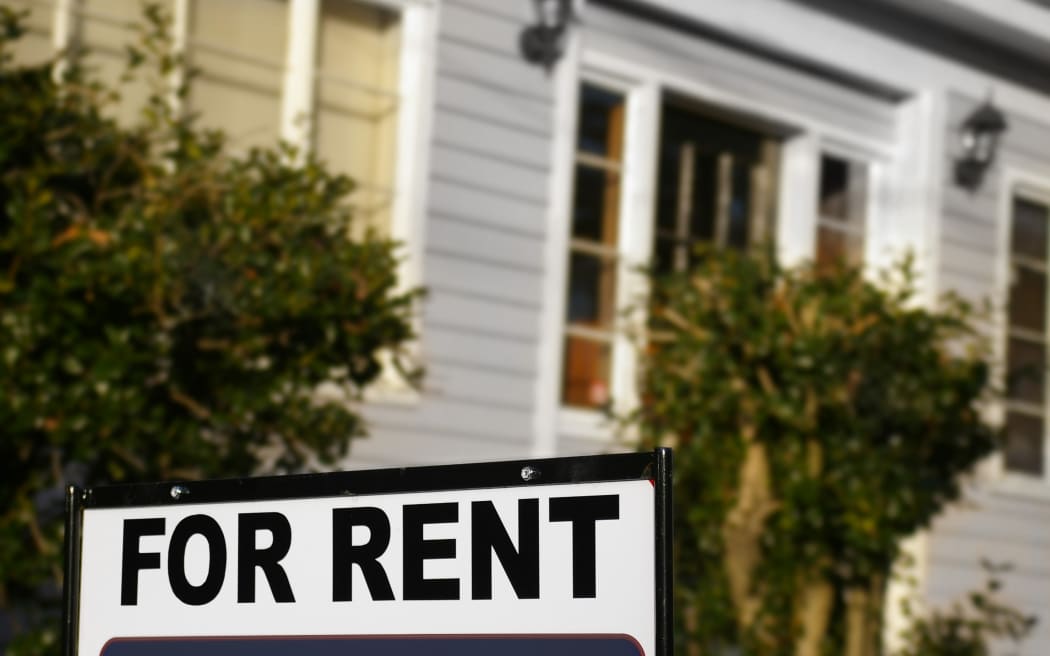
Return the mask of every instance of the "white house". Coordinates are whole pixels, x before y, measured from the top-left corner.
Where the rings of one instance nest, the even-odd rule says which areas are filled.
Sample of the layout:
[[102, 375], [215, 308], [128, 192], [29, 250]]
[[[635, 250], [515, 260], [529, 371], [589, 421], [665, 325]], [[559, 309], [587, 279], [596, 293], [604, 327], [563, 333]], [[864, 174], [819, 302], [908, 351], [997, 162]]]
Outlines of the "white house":
[[[1045, 0], [575, 0], [561, 55], [549, 70], [522, 57], [521, 33], [539, 22], [544, 3], [531, 0], [164, 0], [174, 16], [173, 41], [203, 73], [186, 104], [243, 146], [283, 138], [317, 153], [362, 182], [356, 197], [361, 213], [405, 243], [404, 283], [430, 289], [419, 322], [419, 354], [429, 373], [421, 393], [387, 385], [366, 406], [373, 437], [355, 443], [351, 467], [380, 466], [599, 452], [622, 447], [598, 406], [631, 404], [636, 363], [618, 312], [645, 287], [636, 266], [682, 267], [691, 241], [713, 240], [732, 248], [772, 235], [785, 262], [841, 255], [877, 268], [910, 251], [916, 255], [926, 303], [949, 289], [997, 308], [990, 330], [1004, 371], [1047, 361], [1050, 192], [1050, 3]], [[1008, 446], [969, 485], [968, 497], [912, 542], [923, 597], [944, 604], [981, 582], [981, 556], [1014, 564], [1007, 588], [1012, 602], [1044, 618], [1022, 653], [1050, 653], [1050, 458], [1046, 375], [1010, 389], [1009, 400], [990, 410], [1008, 425]], [[7, 0], [30, 9], [33, 31], [20, 56], [30, 59], [82, 43], [101, 70], [114, 71], [136, 0]], [[959, 178], [966, 121], [988, 105], [1006, 121], [994, 160], [979, 182]]]

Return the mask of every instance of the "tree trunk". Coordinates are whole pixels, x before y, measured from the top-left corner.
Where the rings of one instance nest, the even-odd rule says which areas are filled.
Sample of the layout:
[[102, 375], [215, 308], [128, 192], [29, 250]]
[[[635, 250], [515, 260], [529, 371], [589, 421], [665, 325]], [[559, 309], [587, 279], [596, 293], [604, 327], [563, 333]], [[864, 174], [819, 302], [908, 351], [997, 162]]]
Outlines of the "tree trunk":
[[867, 656], [866, 639], [868, 635], [869, 597], [868, 592], [860, 588], [851, 588], [845, 591], [846, 619], [846, 640], [844, 656]]
[[736, 503], [728, 512], [722, 530], [725, 549], [725, 566], [739, 629], [743, 632], [751, 627], [761, 606], [761, 595], [755, 590], [754, 573], [761, 560], [761, 538], [767, 516], [777, 507], [771, 492], [768, 460], [764, 446], [750, 441], [740, 472]]
[[846, 642], [844, 656], [877, 656], [883, 595], [883, 576], [872, 576], [867, 588], [852, 588], [846, 591]]
[[796, 603], [795, 620], [801, 630], [795, 645], [794, 656], [820, 656], [822, 644], [826, 633], [834, 601], [834, 588], [830, 583], [817, 575], [802, 584]]

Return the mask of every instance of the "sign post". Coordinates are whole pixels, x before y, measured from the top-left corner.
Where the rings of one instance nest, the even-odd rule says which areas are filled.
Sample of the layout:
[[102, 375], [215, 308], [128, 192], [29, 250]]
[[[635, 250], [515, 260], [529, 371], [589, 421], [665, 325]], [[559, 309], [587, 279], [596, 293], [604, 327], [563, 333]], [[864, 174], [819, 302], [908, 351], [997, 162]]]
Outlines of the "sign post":
[[65, 610], [65, 656], [279, 656], [295, 650], [298, 656], [336, 656], [352, 649], [355, 656], [455, 654], [461, 656], [547, 654], [554, 656], [671, 656], [671, 453], [665, 448], [655, 452], [243, 479], [68, 489]]

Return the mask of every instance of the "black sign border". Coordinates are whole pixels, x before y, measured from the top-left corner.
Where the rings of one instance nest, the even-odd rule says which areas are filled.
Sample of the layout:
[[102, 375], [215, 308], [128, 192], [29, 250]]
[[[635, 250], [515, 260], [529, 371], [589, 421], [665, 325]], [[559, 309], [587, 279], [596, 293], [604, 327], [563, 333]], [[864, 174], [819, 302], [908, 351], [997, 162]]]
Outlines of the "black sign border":
[[90, 488], [68, 487], [66, 500], [65, 571], [63, 590], [63, 656], [77, 656], [82, 521], [84, 509], [177, 505], [385, 494], [633, 480], [650, 480], [654, 486], [655, 522], [655, 656], [673, 656], [673, 616], [672, 453], [670, 448], [658, 448], [651, 452], [615, 454], [365, 470], [293, 475], [103, 486]]

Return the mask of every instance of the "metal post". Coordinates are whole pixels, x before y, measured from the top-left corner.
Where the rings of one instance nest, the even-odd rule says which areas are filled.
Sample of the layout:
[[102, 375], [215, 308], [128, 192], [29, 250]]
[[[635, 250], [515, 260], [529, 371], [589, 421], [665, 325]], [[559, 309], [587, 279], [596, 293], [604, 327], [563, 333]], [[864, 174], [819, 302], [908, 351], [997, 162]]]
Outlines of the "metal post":
[[80, 564], [81, 531], [82, 521], [82, 490], [74, 485], [68, 485], [66, 492], [64, 550], [65, 564], [63, 582], [63, 656], [74, 656], [77, 652]]
[[656, 631], [655, 648], [656, 656], [672, 656], [674, 649], [673, 582], [673, 541], [672, 450], [668, 448], [658, 448], [654, 450], [655, 467], [654, 478], [655, 500], [655, 534]]

